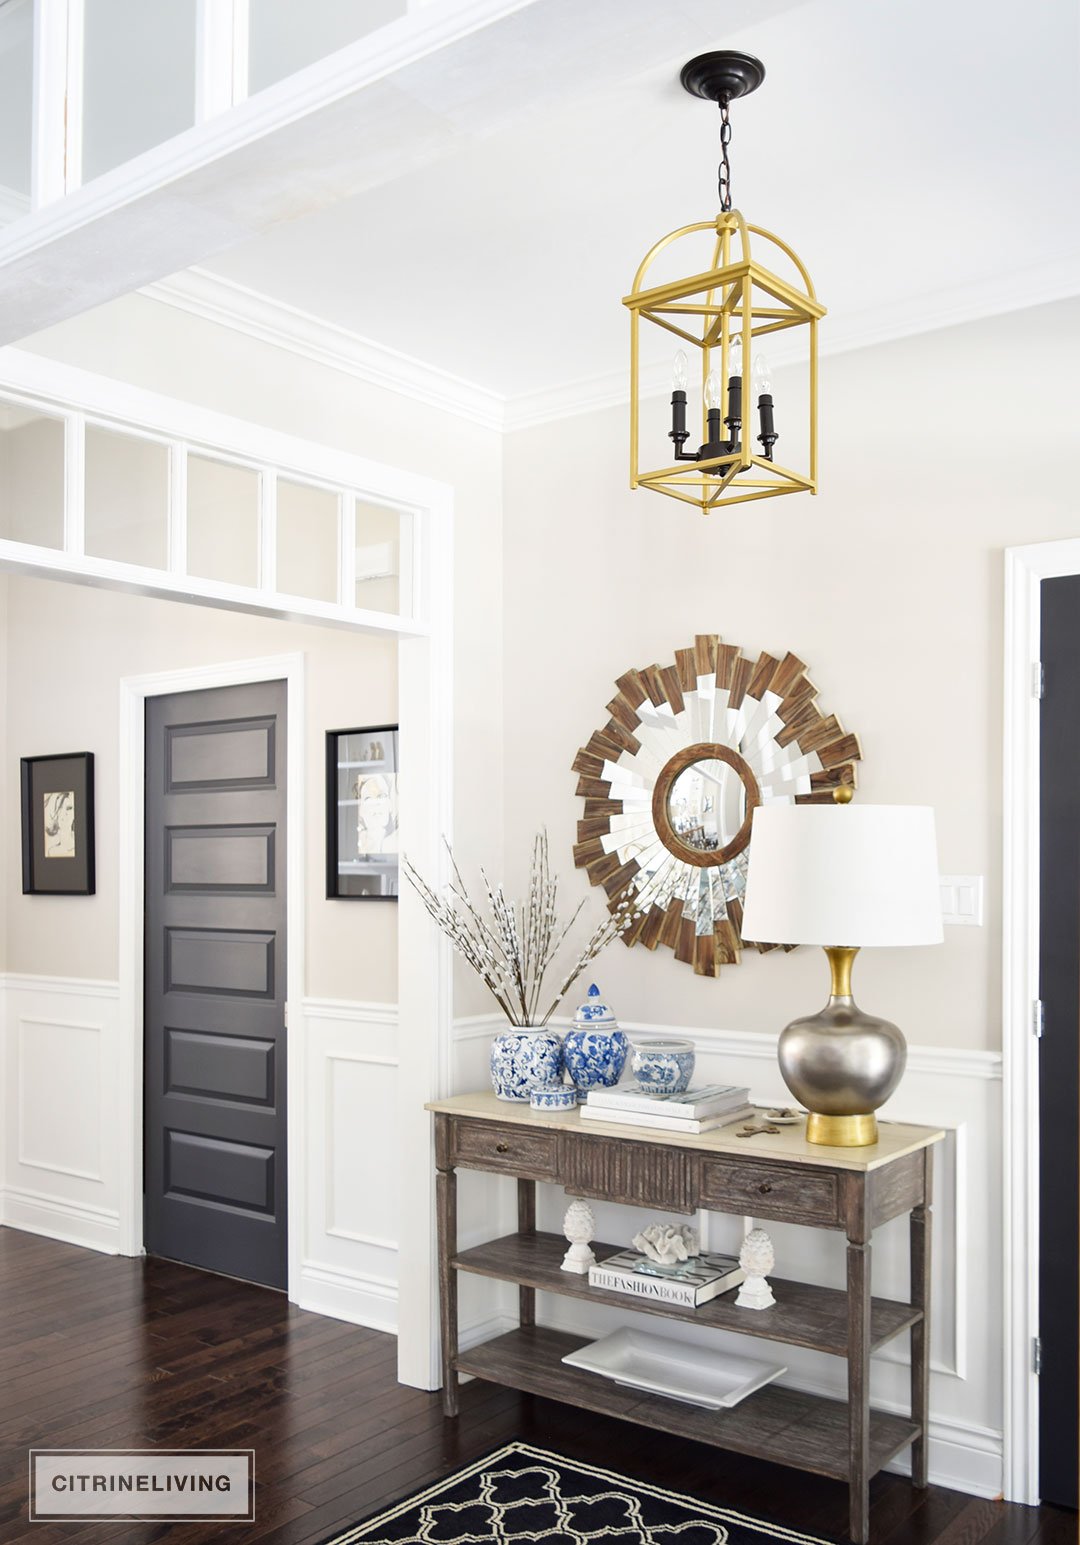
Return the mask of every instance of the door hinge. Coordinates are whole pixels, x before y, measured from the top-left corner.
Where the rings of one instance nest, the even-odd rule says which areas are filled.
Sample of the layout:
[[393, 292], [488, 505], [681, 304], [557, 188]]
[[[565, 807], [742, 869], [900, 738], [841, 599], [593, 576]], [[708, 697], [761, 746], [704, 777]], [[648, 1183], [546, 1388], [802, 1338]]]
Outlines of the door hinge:
[[1032, 691], [1035, 698], [1040, 700], [1044, 698], [1045, 694], [1045, 674], [1042, 662], [1035, 662], [1033, 666], [1033, 672]]
[[1032, 1030], [1035, 1037], [1041, 1040], [1043, 1036], [1045, 1027], [1045, 1006], [1043, 1000], [1034, 1000], [1032, 1007]]
[[1041, 1375], [1042, 1371], [1042, 1354], [1041, 1337], [1034, 1337], [1032, 1341], [1032, 1370], [1035, 1375]]

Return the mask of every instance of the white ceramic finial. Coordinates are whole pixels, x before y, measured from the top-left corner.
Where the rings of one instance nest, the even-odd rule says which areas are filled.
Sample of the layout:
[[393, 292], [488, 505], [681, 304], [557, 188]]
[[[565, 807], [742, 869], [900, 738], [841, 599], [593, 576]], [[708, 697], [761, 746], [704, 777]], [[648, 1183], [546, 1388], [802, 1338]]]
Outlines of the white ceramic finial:
[[770, 1236], [762, 1229], [753, 1229], [746, 1235], [740, 1252], [739, 1263], [746, 1275], [735, 1302], [737, 1307], [741, 1307], [760, 1310], [770, 1308], [776, 1301], [766, 1277], [775, 1267], [775, 1255]]
[[561, 1264], [561, 1270], [585, 1275], [596, 1261], [590, 1246], [590, 1242], [595, 1235], [595, 1217], [589, 1205], [581, 1197], [570, 1202], [565, 1215], [563, 1233], [571, 1244]]

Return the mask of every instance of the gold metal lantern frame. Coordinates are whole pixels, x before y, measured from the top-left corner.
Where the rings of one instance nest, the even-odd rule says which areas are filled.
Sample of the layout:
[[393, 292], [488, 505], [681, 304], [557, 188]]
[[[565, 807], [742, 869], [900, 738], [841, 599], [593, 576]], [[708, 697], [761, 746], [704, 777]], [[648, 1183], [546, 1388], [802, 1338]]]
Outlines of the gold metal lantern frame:
[[[658, 241], [641, 262], [630, 293], [622, 301], [631, 313], [631, 487], [643, 486], [699, 507], [705, 513], [724, 505], [806, 491], [817, 492], [817, 323], [826, 314], [803, 262], [787, 244], [770, 231], [748, 224], [738, 210], [725, 210], [714, 219], [680, 228]], [[800, 472], [753, 451], [749, 379], [743, 382], [742, 434], [737, 448], [725, 454], [643, 470], [640, 457], [640, 337], [642, 320], [662, 328], [701, 351], [703, 446], [708, 439], [705, 387], [711, 372], [718, 367], [723, 397], [722, 416], [727, 421], [733, 343], [740, 339], [743, 369], [751, 368], [754, 339], [802, 325], [809, 329], [809, 424], [808, 471]], [[678, 240], [712, 230], [716, 233], [712, 269], [648, 288], [648, 274], [658, 256]], [[759, 260], [761, 247], [777, 249], [793, 266], [802, 284], [789, 282]]]

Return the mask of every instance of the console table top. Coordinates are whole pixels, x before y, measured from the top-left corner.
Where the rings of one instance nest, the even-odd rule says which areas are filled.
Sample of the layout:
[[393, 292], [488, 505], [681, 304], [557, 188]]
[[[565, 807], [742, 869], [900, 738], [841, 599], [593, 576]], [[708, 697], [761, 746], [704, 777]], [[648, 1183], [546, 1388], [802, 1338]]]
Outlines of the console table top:
[[700, 1134], [677, 1134], [648, 1127], [585, 1119], [579, 1109], [563, 1112], [537, 1112], [526, 1104], [499, 1100], [490, 1089], [430, 1102], [424, 1108], [437, 1113], [492, 1121], [529, 1128], [560, 1129], [602, 1137], [620, 1138], [642, 1143], [687, 1148], [709, 1153], [748, 1156], [789, 1163], [866, 1173], [944, 1139], [941, 1129], [880, 1120], [878, 1143], [863, 1148], [843, 1148], [807, 1143], [804, 1123], [780, 1128], [777, 1134], [738, 1138], [734, 1135], [744, 1120]]

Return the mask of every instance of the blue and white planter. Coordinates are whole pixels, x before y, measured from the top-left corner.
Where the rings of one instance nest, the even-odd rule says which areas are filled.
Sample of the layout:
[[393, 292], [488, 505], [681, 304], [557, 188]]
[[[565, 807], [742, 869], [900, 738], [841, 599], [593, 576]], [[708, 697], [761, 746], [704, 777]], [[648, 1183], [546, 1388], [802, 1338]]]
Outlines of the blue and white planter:
[[694, 1043], [687, 1039], [671, 1038], [643, 1040], [634, 1043], [631, 1064], [632, 1071], [642, 1092], [648, 1094], [671, 1094], [682, 1093], [688, 1088], [694, 1069], [696, 1058]]
[[567, 1032], [563, 1043], [566, 1069], [583, 1099], [591, 1088], [608, 1088], [617, 1084], [622, 1074], [630, 1048], [628, 1037], [619, 1027], [611, 1009], [601, 1001], [598, 986], [590, 986], [586, 1002], [577, 1010], [574, 1026]]
[[561, 1081], [564, 1065], [562, 1041], [558, 1033], [548, 1028], [512, 1027], [497, 1035], [492, 1043], [490, 1064], [492, 1085], [497, 1098], [511, 1102], [529, 1103], [532, 1091], [555, 1086]]

